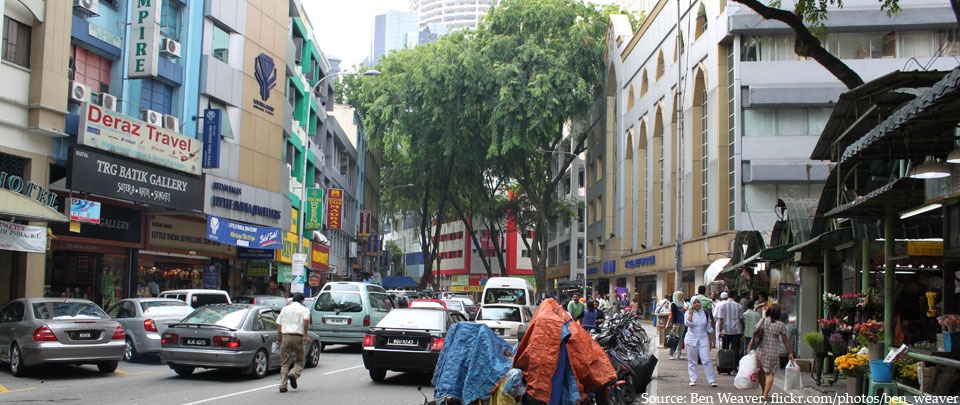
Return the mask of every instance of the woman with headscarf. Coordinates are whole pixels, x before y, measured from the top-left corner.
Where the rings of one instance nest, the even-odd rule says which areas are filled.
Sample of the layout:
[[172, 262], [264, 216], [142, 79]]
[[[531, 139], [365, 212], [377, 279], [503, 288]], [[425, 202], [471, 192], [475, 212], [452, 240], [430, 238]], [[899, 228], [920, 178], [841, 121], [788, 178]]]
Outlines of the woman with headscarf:
[[[684, 335], [684, 321], [683, 317], [685, 309], [684, 304], [682, 300], [683, 294], [681, 291], [675, 291], [673, 295], [673, 301], [670, 308], [671, 314], [670, 320], [665, 330], [669, 330], [674, 327], [673, 333], [682, 338]], [[670, 359], [676, 359], [680, 357], [683, 342], [681, 341], [675, 347], [670, 349]]]
[[684, 317], [684, 324], [687, 330], [684, 340], [687, 349], [688, 371], [691, 386], [695, 386], [698, 377], [697, 368], [698, 361], [702, 361], [707, 380], [711, 387], [717, 387], [714, 365], [710, 354], [713, 347], [713, 342], [710, 336], [713, 332], [711, 318], [703, 308], [701, 300], [693, 299]]

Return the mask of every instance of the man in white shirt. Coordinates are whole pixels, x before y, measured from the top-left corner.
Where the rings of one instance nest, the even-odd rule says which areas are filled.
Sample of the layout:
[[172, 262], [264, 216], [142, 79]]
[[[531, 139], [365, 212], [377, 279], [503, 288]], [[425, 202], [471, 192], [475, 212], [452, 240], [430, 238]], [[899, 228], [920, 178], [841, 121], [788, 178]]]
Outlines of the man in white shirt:
[[[276, 321], [278, 329], [278, 341], [281, 353], [281, 378], [279, 389], [280, 393], [287, 392], [288, 381], [291, 388], [297, 389], [297, 380], [301, 375], [304, 365], [305, 352], [304, 347], [304, 340], [310, 324], [310, 310], [302, 305], [304, 298], [303, 293], [295, 293], [292, 298], [291, 303], [284, 307], [278, 316]], [[295, 356], [293, 368], [290, 369], [291, 356]]]
[[723, 292], [720, 297], [725, 300], [720, 303], [717, 316], [719, 336], [722, 340], [722, 349], [729, 349], [733, 351], [737, 360], [740, 358], [743, 333], [743, 308], [736, 300], [736, 296]]

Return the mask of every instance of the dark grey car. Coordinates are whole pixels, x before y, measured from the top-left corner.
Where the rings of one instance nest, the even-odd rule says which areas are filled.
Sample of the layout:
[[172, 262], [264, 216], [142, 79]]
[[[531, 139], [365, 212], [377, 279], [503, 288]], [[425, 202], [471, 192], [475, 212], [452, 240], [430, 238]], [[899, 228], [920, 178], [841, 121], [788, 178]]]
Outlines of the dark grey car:
[[161, 335], [167, 328], [169, 324], [178, 322], [194, 310], [191, 306], [180, 300], [169, 298], [127, 298], [119, 301], [107, 309], [107, 314], [124, 327], [126, 348], [124, 354], [124, 360], [130, 361], [141, 355], [148, 354], [155, 355], [159, 353], [161, 346]]
[[[263, 378], [269, 371], [280, 367], [280, 352], [272, 347], [277, 340], [277, 329], [276, 320], [280, 310], [270, 307], [246, 304], [213, 304], [196, 309], [178, 323], [171, 324], [161, 336], [161, 362], [166, 364], [178, 374], [182, 376], [190, 375], [198, 368], [237, 369], [255, 378]], [[313, 367], [318, 364], [321, 346], [319, 337], [311, 332], [305, 342], [305, 367]]]
[[9, 363], [11, 372], [16, 377], [23, 376], [28, 367], [43, 364], [57, 363], [80, 364], [96, 364], [101, 372], [114, 372], [124, 353], [124, 329], [119, 323], [113, 320], [96, 304], [88, 300], [71, 298], [22, 298], [11, 301], [0, 312], [0, 360]]

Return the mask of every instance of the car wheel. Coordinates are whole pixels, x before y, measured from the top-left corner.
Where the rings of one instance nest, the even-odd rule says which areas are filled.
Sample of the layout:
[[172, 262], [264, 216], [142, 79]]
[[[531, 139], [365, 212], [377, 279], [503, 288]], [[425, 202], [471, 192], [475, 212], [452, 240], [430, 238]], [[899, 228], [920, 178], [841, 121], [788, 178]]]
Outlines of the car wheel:
[[97, 364], [99, 371], [103, 373], [111, 373], [115, 371], [118, 367], [119, 361], [107, 361], [105, 362], [101, 362]]
[[310, 347], [307, 353], [306, 367], [311, 368], [315, 367], [319, 364], [321, 348], [321, 346], [318, 342], [313, 342]]
[[132, 339], [129, 337], [125, 337], [125, 347], [123, 360], [130, 362], [134, 361], [139, 355], [136, 349]]
[[10, 366], [11, 374], [16, 377], [24, 377], [27, 367], [23, 360], [21, 352], [18, 345], [15, 343], [11, 346], [10, 353]]
[[173, 369], [175, 373], [181, 376], [187, 376], [191, 375], [194, 371], [195, 369], [194, 367], [184, 366], [174, 366]]
[[377, 382], [382, 382], [385, 378], [387, 370], [383, 369], [369, 369], [368, 371], [370, 377], [372, 381]]
[[257, 379], [263, 378], [267, 373], [269, 369], [269, 361], [268, 356], [265, 350], [262, 349], [256, 352], [250, 365], [246, 372], [250, 376]]

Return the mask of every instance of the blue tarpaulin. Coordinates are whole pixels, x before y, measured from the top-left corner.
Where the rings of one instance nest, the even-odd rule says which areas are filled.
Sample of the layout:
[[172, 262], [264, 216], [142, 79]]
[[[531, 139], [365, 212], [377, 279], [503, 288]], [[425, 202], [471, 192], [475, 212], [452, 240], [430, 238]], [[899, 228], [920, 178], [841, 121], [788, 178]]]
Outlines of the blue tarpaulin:
[[478, 399], [489, 400], [491, 391], [502, 377], [508, 373], [512, 366], [512, 362], [507, 353], [512, 353], [512, 347], [486, 325], [472, 322], [460, 322], [453, 325], [447, 333], [442, 351], [439, 356], [432, 381], [435, 387], [434, 397], [457, 396], [466, 404]]
[[388, 276], [382, 278], [382, 285], [384, 289], [393, 289], [414, 288], [418, 287], [418, 283], [409, 276]]

